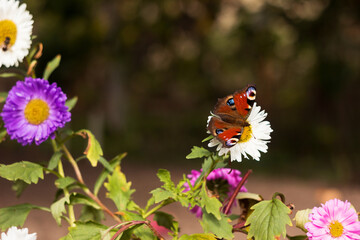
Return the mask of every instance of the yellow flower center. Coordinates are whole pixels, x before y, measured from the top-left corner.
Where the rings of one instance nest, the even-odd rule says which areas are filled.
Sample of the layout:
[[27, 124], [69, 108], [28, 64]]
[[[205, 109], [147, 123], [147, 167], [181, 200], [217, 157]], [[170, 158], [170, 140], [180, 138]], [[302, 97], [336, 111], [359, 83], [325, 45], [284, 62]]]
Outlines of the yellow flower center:
[[243, 130], [243, 132], [240, 138], [239, 142], [246, 142], [250, 140], [252, 135], [252, 130], [250, 124], [249, 126], [245, 126]]
[[343, 227], [341, 223], [337, 221], [333, 221], [329, 226], [330, 233], [332, 237], [336, 238], [342, 236], [343, 232]]
[[49, 114], [49, 108], [48, 104], [44, 101], [40, 99], [33, 99], [29, 101], [29, 102], [26, 106], [24, 112], [26, 120], [31, 124], [36, 125], [38, 125], [45, 121], [48, 118]]
[[0, 20], [0, 45], [2, 50], [5, 51], [6, 51], [15, 43], [17, 35], [17, 29], [16, 25], [13, 21], [9, 20]]

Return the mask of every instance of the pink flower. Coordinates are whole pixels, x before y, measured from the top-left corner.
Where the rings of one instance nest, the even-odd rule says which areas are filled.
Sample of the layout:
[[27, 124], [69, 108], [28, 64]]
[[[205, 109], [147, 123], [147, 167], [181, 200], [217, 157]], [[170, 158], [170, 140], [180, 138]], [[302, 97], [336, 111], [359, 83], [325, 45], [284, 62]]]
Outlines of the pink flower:
[[360, 224], [357, 213], [353, 207], [352, 209], [350, 202], [346, 201], [344, 202], [337, 199], [333, 199], [328, 201], [320, 207], [314, 207], [312, 211], [309, 215], [310, 222], [305, 223], [305, 227], [308, 231], [307, 235], [310, 240], [351, 240], [360, 239]]
[[[225, 200], [233, 194], [237, 186], [242, 179], [240, 170], [238, 170], [227, 168], [219, 168], [212, 171], [207, 177], [207, 186], [209, 190], [214, 192], [215, 194], [219, 196], [219, 200], [223, 202]], [[201, 171], [192, 170], [187, 176], [190, 180], [191, 185], [194, 186], [195, 182], [200, 177]], [[190, 211], [196, 214], [197, 217], [202, 217], [202, 209], [198, 206], [194, 206]], [[184, 183], [185, 188], [184, 192], [190, 191], [190, 186], [186, 183]], [[247, 192], [247, 190], [243, 185], [239, 192]], [[235, 200], [232, 207], [236, 205], [236, 201]]]

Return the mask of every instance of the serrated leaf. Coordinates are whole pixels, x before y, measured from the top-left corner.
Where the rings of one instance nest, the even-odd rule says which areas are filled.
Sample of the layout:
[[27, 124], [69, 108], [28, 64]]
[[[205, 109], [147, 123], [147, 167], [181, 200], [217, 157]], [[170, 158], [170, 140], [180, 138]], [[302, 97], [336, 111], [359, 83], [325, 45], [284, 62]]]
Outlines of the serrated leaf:
[[118, 155], [109, 162], [109, 166], [110, 165], [112, 169], [110, 172], [108, 168], [104, 168], [100, 174], [98, 178], [95, 183], [94, 188], [94, 194], [97, 195], [100, 189], [108, 174], [112, 172], [115, 167], [115, 166], [120, 165], [121, 161], [127, 154], [128, 153], [124, 153]]
[[56, 151], [58, 152], [55, 152], [52, 156], [49, 161], [48, 168], [48, 169], [53, 170], [57, 167], [60, 160], [63, 154], [61, 151]]
[[0, 103], [2, 103], [6, 101], [8, 94], [8, 92], [0, 92]]
[[211, 152], [206, 149], [202, 147], [199, 147], [195, 146], [191, 149], [191, 153], [186, 156], [186, 159], [193, 159], [198, 158], [207, 157], [211, 156]]
[[39, 209], [39, 207], [31, 204], [19, 204], [21, 205], [16, 205], [9, 207], [4, 208], [0, 208], [0, 229], [3, 231], [12, 226], [18, 226], [22, 227], [29, 213], [32, 209]]
[[155, 200], [155, 203], [158, 203], [170, 198], [175, 198], [176, 196], [173, 192], [160, 188], [156, 188], [158, 189], [155, 189], [150, 192], [153, 196]]
[[214, 233], [218, 238], [233, 239], [234, 237], [233, 233], [232, 232], [232, 225], [230, 224], [230, 220], [225, 214], [221, 213], [221, 217], [219, 221], [213, 214], [211, 214], [203, 211], [203, 215], [201, 223], [205, 233]]
[[93, 167], [96, 167], [99, 159], [103, 154], [103, 152], [99, 143], [96, 139], [95, 136], [88, 130], [84, 129], [77, 132], [75, 133], [82, 136], [85, 138], [87, 135], [88, 139], [88, 143], [87, 147], [84, 152]]
[[120, 166], [116, 166], [111, 176], [108, 176], [108, 182], [104, 184], [105, 188], [108, 190], [107, 194], [106, 194], [108, 198], [112, 199], [116, 206], [119, 211], [123, 211], [126, 210], [127, 204], [129, 203], [131, 196], [135, 191], [136, 190], [131, 189], [131, 182], [127, 182], [125, 174], [123, 174], [120, 170]]
[[173, 228], [174, 217], [171, 215], [167, 213], [159, 211], [158, 211], [154, 213], [154, 218], [153, 218], [157, 223], [160, 226], [162, 226], [170, 230], [174, 229]]
[[67, 177], [57, 179], [56, 181], [55, 179], [55, 186], [60, 189], [64, 189], [70, 185], [76, 182], [76, 180], [74, 178], [70, 177], [67, 176]]
[[7, 179], [11, 181], [22, 180], [28, 184], [33, 183], [37, 183], [39, 179], [43, 179], [43, 167], [40, 165], [35, 163], [24, 161], [20, 162], [14, 163], [13, 164], [7, 165], [0, 164], [0, 176]]
[[48, 80], [53, 71], [59, 66], [61, 58], [61, 55], [57, 55], [56, 57], [49, 62], [48, 62], [43, 75], [43, 79], [44, 79]]
[[305, 223], [309, 222], [309, 215], [312, 211], [312, 209], [306, 209], [298, 211], [297, 212], [294, 219], [295, 221], [296, 226], [305, 232], [307, 232], [307, 231], [304, 226], [305, 224]]
[[221, 218], [220, 209], [222, 205], [220, 201], [214, 196], [210, 197], [208, 196], [206, 188], [204, 184], [200, 193], [201, 201], [201, 208], [206, 210], [206, 212], [213, 214], [219, 221]]
[[78, 97], [76, 96], [70, 99], [65, 102], [65, 106], [66, 106], [69, 108], [66, 110], [71, 111], [73, 109], [76, 104], [78, 100]]
[[253, 211], [248, 218], [245, 224], [246, 225], [250, 224], [248, 238], [254, 237], [257, 240], [274, 240], [276, 236], [282, 235], [284, 238], [286, 235], [286, 225], [292, 225], [289, 215], [291, 211], [288, 207], [277, 198], [273, 198], [272, 200], [262, 201], [258, 203], [251, 207]]
[[[84, 223], [78, 222], [76, 222], [76, 227], [70, 227], [69, 230], [69, 234], [67, 235], [65, 239], [68, 240], [98, 240], [102, 239], [104, 231], [109, 227], [97, 223], [91, 222]], [[111, 236], [114, 233], [110, 233]]]
[[69, 204], [70, 203], [70, 199], [69, 196], [64, 196], [64, 197], [60, 199], [53, 203], [50, 207], [51, 212], [54, 218], [59, 226], [61, 225], [61, 217], [63, 213], [67, 213], [66, 212], [65, 204]]
[[12, 190], [15, 191], [16, 195], [16, 197], [20, 197], [22, 193], [27, 187], [30, 184], [28, 184], [21, 180], [17, 180], [13, 183], [12, 187]]
[[157, 173], [157, 175], [160, 180], [160, 181], [164, 183], [163, 187], [168, 190], [171, 190], [175, 188], [175, 185], [173, 181], [172, 183], [170, 172], [167, 170], [163, 169], [159, 169]]
[[213, 234], [198, 234], [186, 235], [187, 234], [183, 235], [178, 239], [181, 240], [217, 240], [216, 236]]

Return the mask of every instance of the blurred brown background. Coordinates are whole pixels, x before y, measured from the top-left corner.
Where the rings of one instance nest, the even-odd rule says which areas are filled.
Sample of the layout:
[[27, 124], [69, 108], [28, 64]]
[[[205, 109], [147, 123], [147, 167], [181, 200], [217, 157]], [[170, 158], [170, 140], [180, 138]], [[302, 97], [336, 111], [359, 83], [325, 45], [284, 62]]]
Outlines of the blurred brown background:
[[[268, 118], [274, 130], [268, 153], [262, 155], [260, 162], [252, 161], [233, 163], [232, 167], [245, 171], [249, 168], [254, 169], [254, 175], [272, 179], [278, 178], [295, 179], [302, 185], [311, 180], [323, 182], [325, 187], [339, 187], [359, 183], [360, 155], [360, 113], [359, 108], [360, 74], [360, 3], [355, 0], [210, 0], [206, 1], [188, 0], [175, 1], [167, 0], [110, 0], [106, 1], [86, 0], [61, 1], [38, 0], [25, 2], [33, 15], [35, 40], [44, 43], [44, 53], [37, 67], [37, 75], [41, 76], [47, 62], [60, 53], [62, 57], [61, 65], [49, 79], [58, 83], [69, 97], [78, 96], [80, 101], [72, 111], [72, 121], [68, 126], [75, 130], [88, 128], [97, 136], [108, 159], [121, 152], [129, 152], [122, 165], [136, 176], [136, 169], [174, 168], [186, 173], [192, 168], [200, 168], [200, 160], [185, 160], [193, 145], [203, 145], [200, 141], [206, 137], [206, 119], [218, 98], [234, 92], [250, 83], [257, 85], [257, 103], [269, 113]], [[8, 163], [20, 160], [39, 162], [46, 161], [51, 155], [50, 145], [20, 147], [14, 140], [0, 144], [0, 163]], [[0, 79], [0, 91], [8, 91], [14, 83], [14, 79]], [[81, 153], [86, 144], [79, 141], [73, 141], [69, 147], [76, 153]], [[354, 205], [360, 203], [358, 197]]]

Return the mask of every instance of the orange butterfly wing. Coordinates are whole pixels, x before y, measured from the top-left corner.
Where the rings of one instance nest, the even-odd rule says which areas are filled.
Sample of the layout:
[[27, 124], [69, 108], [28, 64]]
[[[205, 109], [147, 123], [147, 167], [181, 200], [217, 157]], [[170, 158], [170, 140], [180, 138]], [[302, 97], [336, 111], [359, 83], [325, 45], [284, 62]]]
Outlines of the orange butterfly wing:
[[246, 121], [247, 118], [255, 101], [256, 95], [256, 89], [254, 85], [249, 85], [241, 91], [238, 91], [233, 94], [217, 100], [218, 101], [214, 108], [213, 113], [214, 115], [211, 119], [208, 125], [208, 129], [212, 135], [216, 137], [223, 145], [225, 147], [231, 147], [235, 145], [240, 139], [244, 127], [249, 125]]

